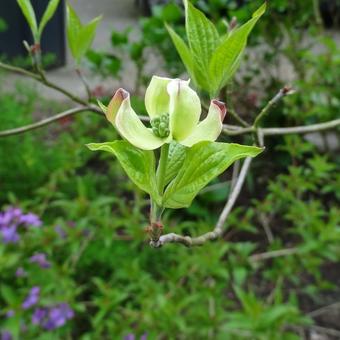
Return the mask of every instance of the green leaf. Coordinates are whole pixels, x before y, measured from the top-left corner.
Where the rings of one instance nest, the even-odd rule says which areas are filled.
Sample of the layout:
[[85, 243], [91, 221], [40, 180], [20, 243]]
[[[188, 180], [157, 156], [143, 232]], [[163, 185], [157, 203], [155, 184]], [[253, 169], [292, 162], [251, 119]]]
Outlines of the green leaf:
[[192, 55], [190, 50], [186, 44], [183, 40], [169, 25], [165, 24], [166, 29], [167, 29], [172, 41], [175, 46], [178, 53], [191, 78], [193, 78], [194, 82], [197, 83], [196, 80], [194, 69], [194, 63]]
[[81, 58], [85, 55], [89, 48], [90, 48], [94, 38], [97, 26], [101, 19], [101, 16], [97, 17], [90, 22], [86, 25], [82, 25], [80, 20], [76, 13], [70, 5], [67, 5], [67, 35], [68, 41], [72, 55], [78, 64]]
[[30, 0], [17, 0], [18, 5], [20, 6], [21, 10], [25, 17], [28, 23], [33, 35], [35, 41], [37, 38], [38, 30], [36, 18], [33, 8], [31, 4]]
[[216, 49], [211, 59], [209, 66], [209, 73], [211, 82], [210, 95], [215, 96], [223, 86], [225, 86], [237, 69], [239, 65], [242, 54], [246, 46], [248, 37], [256, 23], [266, 10], [266, 3], [264, 3], [257, 11], [253, 13], [252, 19], [240, 27], [224, 38]]
[[160, 202], [160, 198], [157, 189], [155, 171], [155, 162], [154, 153], [151, 151], [142, 150], [135, 147], [126, 141], [118, 140], [113, 142], [87, 144], [88, 148], [93, 151], [101, 150], [109, 152], [114, 154], [129, 177], [139, 188], [146, 192], [159, 204]]
[[10, 286], [6, 285], [1, 285], [0, 288], [1, 297], [5, 300], [8, 305], [14, 305], [16, 302], [17, 304], [17, 295], [16, 293]]
[[206, 186], [209, 182], [227, 169], [232, 163], [241, 158], [248, 157], [254, 157], [260, 153], [262, 149], [257, 147], [234, 144], [211, 142], [204, 141], [194, 145], [188, 150], [183, 164], [176, 177], [169, 185], [164, 193], [163, 202], [164, 207], [176, 209], [190, 206], [191, 202], [201, 189]]
[[77, 15], [73, 9], [70, 5], [67, 5], [67, 36], [69, 45], [72, 55], [76, 60], [78, 55], [77, 48], [77, 41], [79, 36], [82, 29], [82, 25]]
[[182, 166], [185, 159], [186, 153], [187, 148], [181, 144], [177, 143], [173, 141], [170, 144], [168, 158], [166, 169], [165, 178], [165, 185], [166, 185], [175, 177]]
[[185, 9], [186, 17], [186, 28], [187, 36], [194, 61], [197, 66], [198, 71], [202, 74], [207, 78], [209, 65], [212, 55], [218, 44], [219, 39], [219, 35], [213, 23], [199, 10], [194, 7], [188, 0], [184, 0]]
[[41, 37], [43, 31], [46, 25], [50, 20], [53, 16], [59, 4], [60, 0], [50, 0], [46, 9], [40, 22], [38, 32], [39, 37]]

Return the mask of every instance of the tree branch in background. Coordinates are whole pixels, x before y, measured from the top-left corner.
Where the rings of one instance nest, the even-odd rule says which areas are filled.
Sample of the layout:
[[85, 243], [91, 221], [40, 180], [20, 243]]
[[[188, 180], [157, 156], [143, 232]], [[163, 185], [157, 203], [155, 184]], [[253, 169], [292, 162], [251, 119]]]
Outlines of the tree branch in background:
[[83, 73], [81, 69], [77, 68], [76, 71], [77, 74], [84, 86], [87, 94], [88, 100], [89, 101], [91, 101], [92, 97], [91, 90], [88, 82]]
[[19, 67], [16, 67], [0, 62], [0, 69], [3, 69], [9, 71], [29, 77], [36, 80], [44, 85], [57, 91], [61, 93], [75, 102], [82, 105], [88, 105], [88, 102], [84, 100], [79, 97], [74, 95], [70, 92], [54, 83], [50, 82], [46, 77], [43, 71], [40, 70], [39, 73], [35, 73], [31, 72]]
[[225, 222], [239, 195], [242, 187], [250, 166], [252, 159], [251, 157], [247, 157], [244, 162], [241, 170], [235, 185], [229, 197], [227, 202], [220, 215], [215, 227], [213, 231], [209, 232], [197, 237], [184, 236], [173, 233], [167, 234], [160, 236], [159, 241], [150, 241], [150, 246], [157, 248], [162, 246], [167, 243], [179, 243], [184, 245], [188, 247], [194, 246], [198, 246], [210, 241], [214, 240], [220, 237], [223, 233], [223, 229]]
[[242, 126], [244, 127], [248, 127], [250, 126], [245, 120], [241, 118], [242, 117], [233, 110], [232, 109], [228, 109], [228, 113]]
[[298, 253], [300, 249], [296, 248], [285, 248], [287, 249], [283, 249], [266, 252], [263, 253], [255, 254], [249, 257], [249, 261], [252, 262], [254, 262], [266, 260], [278, 257], [285, 256], [293, 255]]
[[[256, 133], [260, 146], [264, 146], [264, 137], [267, 136], [291, 134], [295, 133], [302, 134], [321, 131], [334, 128], [340, 125], [340, 119], [336, 119], [328, 122], [304, 126], [277, 128], [260, 128], [259, 124], [261, 120], [278, 101], [285, 96], [292, 93], [292, 89], [288, 87], [284, 87], [275, 95], [261, 111], [255, 119], [254, 124], [250, 126], [244, 121], [239, 119], [238, 113], [231, 112], [231, 115], [243, 126], [227, 125], [223, 125], [223, 132], [230, 136], [241, 135], [251, 133]], [[0, 131], [0, 137], [3, 137], [20, 134], [48, 125], [63, 118], [87, 111], [103, 115], [102, 110], [98, 107], [89, 103], [91, 96], [90, 89], [85, 79], [78, 73], [85, 86], [88, 97], [88, 101], [74, 95], [65, 89], [49, 81], [46, 76], [43, 70], [38, 69], [36, 74], [24, 69], [5, 64], [0, 62], [0, 68], [26, 76], [36, 80], [48, 87], [54, 89], [82, 106], [59, 113], [53, 116], [28, 125], [8, 130]], [[243, 164], [239, 175], [236, 176], [238, 170], [236, 164], [231, 189], [231, 193], [225, 206], [221, 213], [213, 231], [209, 232], [197, 237], [184, 236], [173, 233], [160, 236], [158, 240], [153, 240], [149, 242], [152, 247], [160, 247], [167, 243], [179, 243], [189, 247], [201, 245], [208, 241], [214, 240], [218, 238], [223, 234], [225, 222], [239, 195], [244, 182], [252, 160], [251, 158], [246, 158]], [[249, 259], [252, 262], [282, 256], [292, 255], [299, 251], [295, 248], [290, 248], [252, 255]], [[149, 122], [149, 117], [139, 117], [144, 121]]]
[[60, 113], [51, 117], [43, 119], [35, 123], [12, 129], [1, 131], [0, 132], [0, 137], [5, 137], [13, 135], [21, 134], [47, 125], [64, 118], [69, 117], [81, 112], [90, 111], [98, 114], [102, 114], [101, 110], [94, 106], [89, 106], [91, 105], [72, 109]]
[[[304, 126], [291, 127], [279, 128], [259, 128], [255, 129], [254, 127], [244, 128], [239, 126], [229, 125], [223, 125], [223, 132], [230, 136], [241, 135], [251, 133], [256, 131], [260, 131], [263, 136], [283, 135], [290, 134], [303, 134], [322, 131], [332, 129], [340, 126], [340, 119], [336, 119], [328, 122]], [[87, 111], [99, 114], [103, 114], [102, 110], [98, 107], [94, 105], [90, 105], [86, 104], [85, 106], [79, 108], [73, 109], [57, 114], [56, 115], [29, 125], [27, 125], [17, 128], [8, 130], [0, 131], [0, 137], [3, 137], [12, 135], [22, 133], [51, 124], [53, 122], [82, 111]], [[145, 122], [149, 122], [149, 117], [145, 116], [139, 116], [140, 119]], [[74, 112], [72, 111], [77, 109], [81, 111]], [[33, 124], [35, 128], [30, 128]]]
[[26, 70], [22, 68], [13, 66], [0, 62], [0, 68], [14, 73], [23, 75], [34, 79], [39, 80], [40, 78], [40, 76], [32, 72]]
[[293, 93], [294, 92], [291, 87], [286, 86], [279, 90], [279, 91], [267, 104], [260, 112], [256, 118], [255, 119], [253, 126], [256, 128], [258, 127], [261, 119], [268, 113], [272, 106], [273, 106], [278, 102], [284, 97]]
[[263, 136], [283, 135], [296, 133], [299, 134], [304, 134], [313, 132], [317, 132], [321, 131], [335, 128], [340, 125], [340, 119], [336, 119], [324, 123], [320, 123], [309, 125], [293, 127], [287, 127], [279, 128], [281, 127], [265, 128], [256, 128], [254, 127], [244, 128], [237, 126], [224, 125], [222, 132], [228, 135], [231, 136], [241, 135], [254, 132], [259, 131], [261, 132]]

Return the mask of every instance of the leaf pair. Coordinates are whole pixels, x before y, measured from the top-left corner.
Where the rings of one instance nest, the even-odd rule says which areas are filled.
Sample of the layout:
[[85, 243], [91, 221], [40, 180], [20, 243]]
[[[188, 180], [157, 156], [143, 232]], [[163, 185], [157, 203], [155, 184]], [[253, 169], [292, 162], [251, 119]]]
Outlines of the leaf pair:
[[162, 198], [158, 192], [155, 171], [155, 160], [153, 151], [142, 150], [133, 146], [126, 141], [116, 141], [109, 143], [96, 143], [88, 144], [89, 149], [94, 151], [99, 150], [107, 151], [115, 155], [130, 178], [138, 187], [148, 193], [157, 204], [165, 208], [182, 208], [190, 206], [192, 201], [202, 188], [204, 188], [209, 182], [227, 169], [232, 163], [241, 158], [248, 157], [254, 157], [260, 153], [263, 149], [257, 147], [234, 144], [211, 142], [200, 142], [189, 148], [176, 143], [171, 143], [169, 153], [165, 178], [166, 189]]
[[264, 14], [266, 7], [265, 3], [255, 12], [250, 20], [240, 27], [221, 37], [214, 25], [204, 14], [193, 6], [188, 0], [184, 0], [186, 20], [186, 31], [189, 47], [182, 39], [172, 28], [167, 25], [166, 26], [173, 42], [188, 72], [198, 87], [207, 91], [211, 97], [216, 97], [221, 89], [227, 84], [239, 66], [242, 55], [247, 43], [248, 36], [251, 31], [260, 17]]
[[40, 43], [41, 38], [43, 31], [47, 24], [53, 16], [59, 4], [60, 0], [50, 0], [38, 26], [37, 22], [36, 17], [30, 0], [17, 0], [17, 2], [28, 23], [33, 35], [34, 41], [36, 43]]
[[96, 17], [87, 24], [83, 25], [80, 20], [73, 8], [69, 5], [67, 5], [67, 36], [69, 45], [72, 55], [78, 65], [81, 59], [89, 49], [93, 41], [98, 23], [101, 21], [101, 16]]

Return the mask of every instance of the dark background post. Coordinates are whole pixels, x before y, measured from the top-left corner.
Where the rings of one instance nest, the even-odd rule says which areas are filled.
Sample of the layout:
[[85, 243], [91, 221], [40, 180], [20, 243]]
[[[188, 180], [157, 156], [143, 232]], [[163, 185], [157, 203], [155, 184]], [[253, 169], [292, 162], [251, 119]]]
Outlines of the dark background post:
[[[14, 0], [0, 0], [0, 18], [6, 22], [7, 29], [3, 32], [0, 32], [0, 56], [10, 59], [27, 56], [27, 52], [24, 47], [22, 42], [25, 40], [32, 44], [32, 35], [29, 27], [16, 1]], [[53, 63], [48, 67], [55, 67], [65, 65], [65, 19], [64, 0], [61, 0], [56, 13], [47, 25], [42, 35], [41, 46], [43, 55], [52, 54], [55, 56]], [[36, 1], [31, 1], [35, 11], [38, 23], [45, 10], [49, 0], [40, 0]]]

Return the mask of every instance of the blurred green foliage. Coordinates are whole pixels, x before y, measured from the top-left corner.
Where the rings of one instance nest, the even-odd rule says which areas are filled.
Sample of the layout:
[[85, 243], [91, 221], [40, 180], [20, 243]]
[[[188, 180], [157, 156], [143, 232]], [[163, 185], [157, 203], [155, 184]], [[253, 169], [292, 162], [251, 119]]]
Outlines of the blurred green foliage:
[[[117, 138], [113, 128], [98, 116], [84, 114], [46, 129], [0, 140], [0, 200], [3, 211], [9, 204], [40, 215], [44, 223], [41, 228], [20, 229], [21, 241], [16, 244], [5, 244], [0, 241], [0, 329], [18, 333], [25, 339], [120, 339], [133, 334], [138, 338], [146, 333], [148, 339], [225, 339], [284, 340], [309, 338], [322, 330], [312, 328], [316, 325], [340, 331], [336, 309], [325, 309], [314, 318], [310, 312], [340, 300], [339, 259], [340, 221], [339, 200], [340, 186], [339, 157], [333, 145], [321, 150], [301, 136], [274, 137], [266, 140], [267, 149], [263, 156], [254, 161], [239, 201], [228, 219], [224, 239], [198, 248], [188, 249], [178, 245], [169, 245], [157, 250], [149, 248], [144, 228], [147, 224], [147, 200], [126, 177], [116, 161], [108, 154], [93, 154], [83, 146], [89, 142], [111, 140]], [[311, 2], [275, 0], [270, 2], [269, 10], [257, 27], [251, 39], [254, 48], [261, 47], [255, 57], [247, 55], [240, 74], [227, 90], [228, 105], [251, 123], [256, 111], [273, 96], [284, 83], [278, 70], [284, 57], [294, 69], [293, 86], [299, 91], [274, 107], [264, 123], [269, 126], [289, 126], [324, 121], [337, 117], [339, 105], [339, 48], [320, 25]], [[170, 58], [163, 59], [162, 66], [169, 74], [178, 76], [184, 69], [179, 60], [163, 26], [163, 16], [180, 33], [184, 30], [181, 11], [177, 5], [154, 8], [154, 16], [141, 20], [142, 34], [140, 40], [131, 40], [129, 31], [112, 33], [113, 56], [93, 51], [87, 55], [98, 72], [119, 76], [123, 66], [121, 53], [127, 53], [136, 64], [142, 67], [137, 86], [141, 86], [148, 77], [143, 70], [149, 46]], [[211, 230], [230, 190], [230, 172], [205, 190], [187, 211], [165, 212], [166, 231], [196, 236]], [[56, 103], [42, 103], [34, 90], [21, 86], [15, 93], [2, 91], [0, 97], [0, 130], [29, 123], [41, 112], [48, 112]], [[32, 285], [41, 287], [40, 307], [55, 301], [67, 301], [75, 311], [75, 318], [53, 332], [46, 332], [31, 322], [32, 309], [23, 311], [21, 305]], [[223, 1], [197, 1], [197, 5], [216, 21], [226, 13], [229, 20], [235, 14], [242, 23], [261, 2], [248, 1], [246, 6], [238, 8], [232, 0], [226, 8]], [[45, 253], [52, 266], [48, 269], [39, 268], [28, 260], [36, 251]], [[15, 277], [16, 270], [22, 266], [28, 276]], [[321, 44], [325, 47], [315, 52], [314, 47]], [[8, 311], [14, 311], [15, 315], [8, 318]], [[282, 251], [281, 256], [267, 256]], [[304, 35], [311, 37], [305, 45]], [[326, 140], [327, 132], [319, 135]]]
[[7, 27], [7, 25], [6, 21], [2, 18], [0, 16], [0, 32], [2, 32], [6, 31]]

